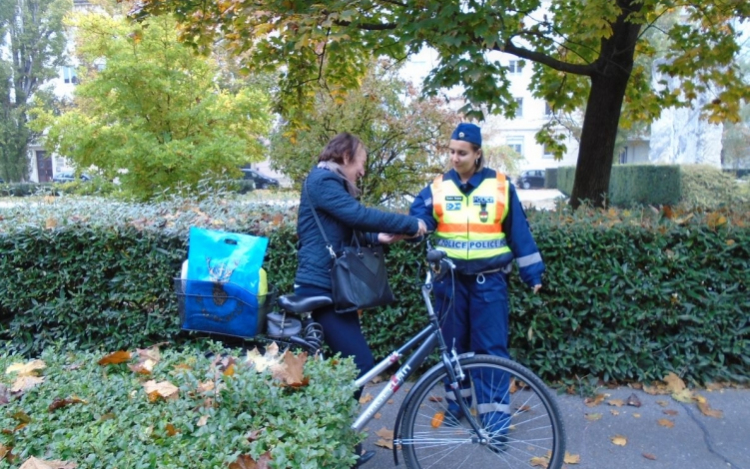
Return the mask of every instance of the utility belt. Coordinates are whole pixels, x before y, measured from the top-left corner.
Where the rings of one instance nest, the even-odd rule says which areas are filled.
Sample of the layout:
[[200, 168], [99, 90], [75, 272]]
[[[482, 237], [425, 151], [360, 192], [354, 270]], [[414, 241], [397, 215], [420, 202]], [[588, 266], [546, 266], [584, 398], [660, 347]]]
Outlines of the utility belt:
[[456, 276], [468, 280], [475, 280], [479, 284], [484, 284], [486, 280], [486, 275], [497, 273], [509, 274], [512, 268], [511, 264], [509, 264], [502, 268], [498, 268], [484, 271], [477, 273], [468, 274], [456, 272]]

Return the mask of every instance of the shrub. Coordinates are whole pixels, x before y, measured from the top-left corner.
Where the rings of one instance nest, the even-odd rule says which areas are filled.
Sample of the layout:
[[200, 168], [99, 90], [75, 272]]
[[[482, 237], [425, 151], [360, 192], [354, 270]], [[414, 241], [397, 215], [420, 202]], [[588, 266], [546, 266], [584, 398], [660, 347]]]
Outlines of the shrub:
[[[16, 459], [10, 464], [8, 456], [0, 460], [0, 467], [16, 467], [30, 457], [76, 463], [79, 469], [123, 467], [144, 467], [207, 469], [227, 467], [241, 456], [259, 460], [263, 455], [270, 456], [270, 467], [289, 468], [349, 468], [354, 461], [353, 448], [359, 437], [349, 429], [357, 402], [352, 398], [355, 369], [352, 361], [308, 359], [304, 367], [305, 380], [296, 386], [287, 385], [289, 381], [274, 379], [270, 371], [258, 372], [239, 358], [228, 358], [241, 351], [213, 347], [217, 355], [205, 354], [200, 350], [187, 347], [181, 350], [140, 350], [154, 362], [152, 373], [132, 371], [137, 359], [120, 364], [98, 365], [105, 354], [79, 351], [69, 348], [44, 350], [40, 358], [47, 367], [38, 371], [44, 381], [25, 391], [10, 393], [20, 372], [3, 373], [0, 379], [0, 399], [6, 402], [0, 415], [0, 449], [10, 450]], [[3, 354], [0, 358], [0, 367], [4, 372], [14, 362], [26, 362], [22, 357]], [[146, 392], [147, 381], [162, 384], [162, 391]], [[177, 387], [169, 389], [165, 382]]]

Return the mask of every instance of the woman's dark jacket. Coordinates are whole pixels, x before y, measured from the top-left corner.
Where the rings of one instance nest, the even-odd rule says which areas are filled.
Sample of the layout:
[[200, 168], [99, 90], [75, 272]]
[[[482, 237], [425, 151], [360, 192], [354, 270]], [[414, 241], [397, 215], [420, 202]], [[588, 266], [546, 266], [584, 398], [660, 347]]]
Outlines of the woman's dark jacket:
[[339, 251], [343, 247], [351, 242], [353, 230], [376, 233], [380, 232], [412, 235], [418, 232], [418, 218], [410, 216], [385, 212], [361, 205], [347, 190], [344, 178], [329, 170], [320, 168], [314, 168], [303, 185], [299, 209], [297, 230], [299, 239], [298, 252], [298, 267], [295, 279], [295, 284], [321, 287], [327, 291], [331, 291], [330, 273], [332, 259], [311, 210], [311, 203], [315, 209], [328, 239], [335, 251]]

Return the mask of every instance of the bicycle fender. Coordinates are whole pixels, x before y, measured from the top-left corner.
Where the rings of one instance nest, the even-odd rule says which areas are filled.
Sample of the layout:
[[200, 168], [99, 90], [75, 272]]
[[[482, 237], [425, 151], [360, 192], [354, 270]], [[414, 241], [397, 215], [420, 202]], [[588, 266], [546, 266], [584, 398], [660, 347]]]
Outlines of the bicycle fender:
[[[405, 398], [398, 411], [394, 425], [395, 441], [401, 441], [401, 425], [402, 417], [405, 411], [411, 404], [414, 393], [409, 392]], [[444, 367], [442, 362], [436, 364], [423, 374], [411, 389], [416, 389], [428, 378], [434, 373], [443, 368]], [[401, 445], [394, 445], [393, 449], [394, 465], [399, 466], [398, 455], [398, 447]], [[475, 356], [476, 352], [467, 352], [457, 356], [458, 360]]]

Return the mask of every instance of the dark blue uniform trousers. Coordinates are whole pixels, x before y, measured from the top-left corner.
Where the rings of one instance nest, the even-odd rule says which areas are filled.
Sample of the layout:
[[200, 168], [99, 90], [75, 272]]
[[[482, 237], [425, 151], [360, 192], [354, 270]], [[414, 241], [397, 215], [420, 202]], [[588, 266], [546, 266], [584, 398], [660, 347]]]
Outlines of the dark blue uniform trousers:
[[[441, 316], [443, 334], [449, 348], [454, 347], [459, 354], [471, 351], [480, 354], [488, 354], [508, 358], [509, 312], [509, 303], [505, 273], [498, 272], [476, 275], [455, 274], [455, 280], [449, 276], [434, 286], [435, 309]], [[477, 410], [485, 427], [492, 432], [506, 434], [510, 419], [508, 406], [509, 376], [504, 373], [487, 376], [478, 371], [471, 373], [471, 378], [462, 384], [461, 394], [466, 398], [470, 397], [472, 383], [477, 401]], [[449, 407], [455, 397], [450, 390], [446, 388]]]

